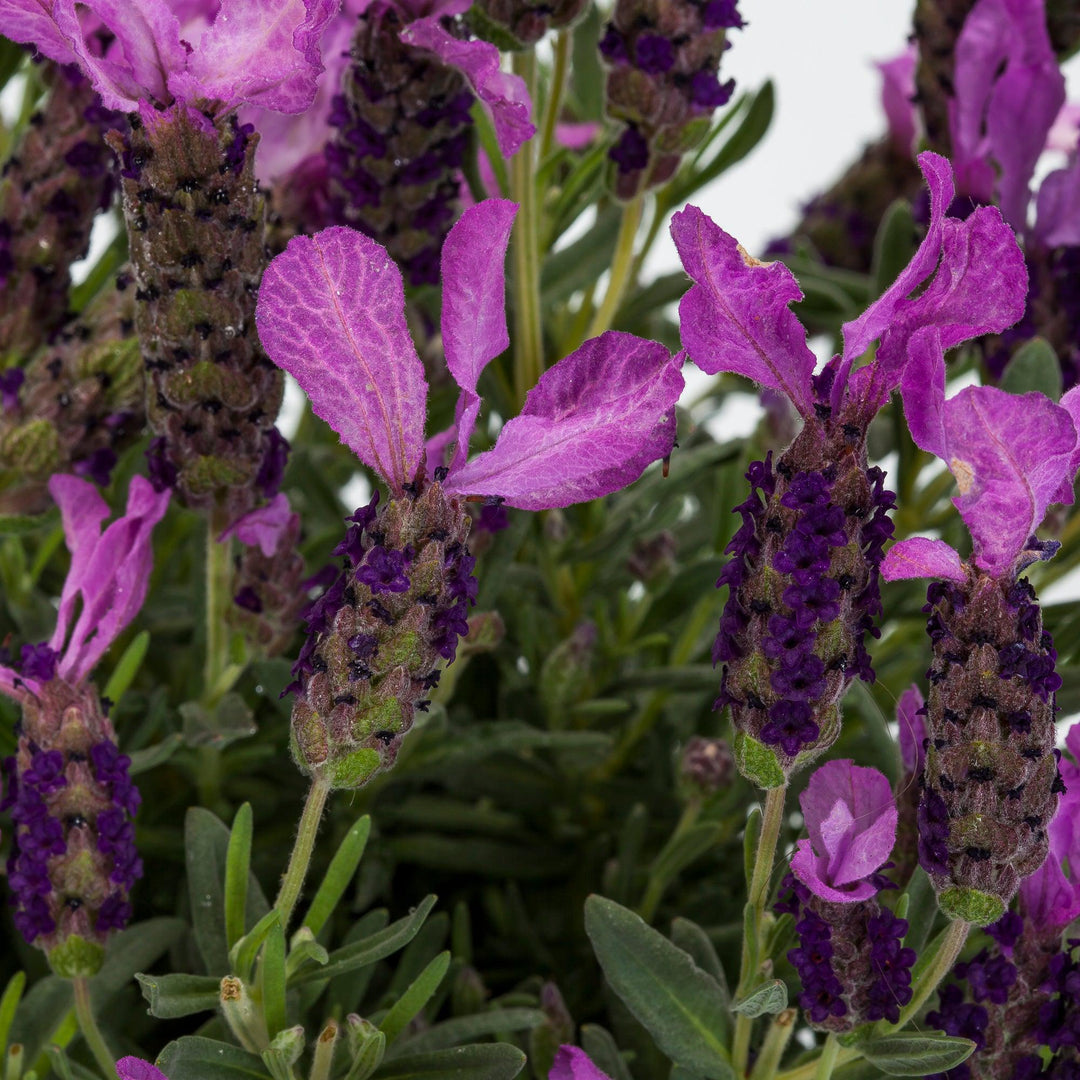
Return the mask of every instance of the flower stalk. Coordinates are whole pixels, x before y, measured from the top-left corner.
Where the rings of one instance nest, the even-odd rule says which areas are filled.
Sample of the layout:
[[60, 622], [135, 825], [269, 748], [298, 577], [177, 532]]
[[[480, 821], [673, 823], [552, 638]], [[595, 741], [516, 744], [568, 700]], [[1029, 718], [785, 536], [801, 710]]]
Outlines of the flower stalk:
[[320, 822], [331, 787], [325, 780], [315, 779], [311, 785], [302, 812], [294, 845], [275, 905], [276, 910], [280, 912], [282, 929], [286, 929], [303, 886], [310, 862]]
[[74, 994], [75, 1011], [80, 1031], [98, 1066], [106, 1077], [113, 1077], [116, 1073], [115, 1061], [98, 1026], [93, 1010], [88, 977], [78, 976], [71, 980]]

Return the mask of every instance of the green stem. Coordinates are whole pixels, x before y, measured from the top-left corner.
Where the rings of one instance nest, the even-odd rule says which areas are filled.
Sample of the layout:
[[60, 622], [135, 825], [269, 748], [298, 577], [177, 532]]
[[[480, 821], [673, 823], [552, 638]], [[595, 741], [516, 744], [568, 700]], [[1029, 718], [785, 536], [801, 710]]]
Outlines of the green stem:
[[221, 531], [215, 514], [207, 521], [205, 618], [206, 622], [206, 651], [204, 669], [202, 704], [208, 709], [216, 705], [225, 692], [222, 683], [228, 664], [228, 629], [226, 621], [227, 607], [231, 600], [229, 596], [231, 540], [219, 544], [217, 537]]
[[599, 309], [593, 319], [586, 336], [591, 339], [609, 329], [632, 277], [631, 268], [633, 264], [634, 242], [641, 218], [644, 198], [639, 194], [623, 207], [622, 217], [606, 294]]
[[111, 1053], [98, 1027], [93, 1011], [88, 979], [84, 976], [78, 976], [72, 979], [76, 1015], [81, 1032], [98, 1066], [108, 1080], [113, 1080], [116, 1075], [116, 1065]]
[[281, 927], [287, 931], [289, 921], [305, 880], [321, 818], [331, 787], [324, 780], [313, 780], [304, 805], [293, 850], [274, 906], [281, 914]]
[[[816, 1080], [818, 1068], [820, 1064], [820, 1058], [814, 1058], [795, 1068], [778, 1074], [775, 1080]], [[833, 1057], [831, 1068], [833, 1069], [856, 1060], [861, 1056], [856, 1049], [848, 1048], [840, 1048], [837, 1043], [837, 1051]]]
[[[638, 914], [647, 922], [651, 922], [666, 889], [668, 882], [657, 876], [654, 870], [651, 869], [643, 896], [638, 908]], [[701, 810], [701, 800], [693, 797], [687, 804], [675, 828], [664, 849], [666, 851], [696, 822]]]
[[[519, 407], [523, 404], [527, 393], [536, 383], [543, 371], [544, 361], [540, 303], [540, 260], [538, 246], [538, 227], [534, 167], [534, 146], [532, 140], [520, 148], [511, 160], [511, 185], [513, 196], [519, 207], [513, 238], [514, 354], [515, 395]], [[535, 89], [535, 54], [531, 51], [515, 53], [513, 57], [514, 72], [523, 78], [532, 97]]]
[[830, 1033], [827, 1038], [821, 1052], [814, 1075], [814, 1080], [831, 1080], [832, 1074], [837, 1062], [840, 1046], [834, 1034]]
[[923, 971], [916, 984], [912, 1000], [900, 1010], [899, 1020], [896, 1024], [882, 1025], [882, 1029], [886, 1033], [900, 1030], [915, 1016], [942, 980], [952, 968], [967, 939], [970, 928], [970, 924], [962, 920], [954, 920], [948, 928], [941, 946], [928, 967]]
[[772, 1080], [776, 1072], [794, 1030], [798, 1013], [797, 1009], [789, 1008], [782, 1011], [773, 1018], [762, 1044], [751, 1075], [751, 1080]]
[[[754, 959], [760, 955], [760, 928], [769, 889], [777, 843], [783, 819], [787, 785], [767, 790], [762, 826], [751, 879], [748, 885], [748, 903], [752, 906], [754, 932], [758, 939], [752, 943], [744, 936], [739, 981], [736, 991], [736, 999], [743, 997], [753, 985], [758, 973], [758, 965]], [[746, 1071], [752, 1023], [751, 1019], [741, 1013], [737, 1015], [732, 1054], [734, 1066], [738, 1075], [744, 1075]]]
[[539, 160], [542, 164], [551, 152], [566, 85], [569, 68], [569, 57], [571, 41], [571, 35], [566, 30], [557, 32], [554, 49], [554, 62], [547, 100], [545, 105], [539, 151]]

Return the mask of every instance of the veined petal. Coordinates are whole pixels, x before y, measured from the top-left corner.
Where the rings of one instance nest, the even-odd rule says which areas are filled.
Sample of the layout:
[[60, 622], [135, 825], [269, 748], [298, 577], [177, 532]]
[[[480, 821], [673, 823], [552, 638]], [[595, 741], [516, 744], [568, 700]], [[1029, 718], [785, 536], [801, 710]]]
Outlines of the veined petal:
[[836, 888], [830, 881], [825, 857], [815, 855], [810, 840], [803, 838], [797, 842], [796, 850], [791, 859], [791, 869], [795, 876], [819, 898], [836, 903], [851, 903], [868, 899], [876, 894], [878, 888], [869, 881], [862, 881], [843, 889]]
[[78, 63], [68, 36], [59, 29], [53, 14], [54, 3], [50, 0], [0, 0], [0, 24], [4, 36], [17, 43], [32, 45], [43, 55], [62, 64]]
[[967, 580], [959, 554], [946, 541], [921, 537], [911, 537], [894, 544], [886, 554], [881, 566], [881, 572], [886, 581], [925, 578], [953, 580], [958, 582]]
[[662, 345], [619, 332], [611, 331], [591, 340], [547, 371], [529, 394], [521, 414], [505, 424], [494, 448], [451, 472], [444, 486], [451, 493], [500, 496], [511, 506], [533, 510], [559, 507], [594, 499], [623, 488], [639, 476], [648, 464], [670, 453], [675, 437], [675, 404], [683, 385], [678, 358], [673, 359]]
[[[188, 52], [181, 40], [179, 22], [165, 0], [55, 0], [54, 13], [58, 27], [70, 44], [80, 66], [107, 108], [123, 111], [135, 111], [140, 101], [152, 101], [166, 105], [172, 101], [167, 82], [173, 74], [183, 71], [188, 61]], [[96, 18], [115, 37], [102, 56], [95, 55], [84, 35], [86, 13]]]
[[510, 158], [537, 130], [530, 120], [532, 104], [524, 81], [518, 76], [501, 71], [499, 51], [493, 44], [479, 40], [464, 41], [450, 35], [440, 24], [438, 17], [420, 18], [404, 28], [399, 36], [407, 43], [432, 52], [448, 65], [459, 69], [469, 81], [481, 101], [491, 114], [499, 147], [504, 157]]
[[561, 1045], [556, 1053], [551, 1070], [549, 1072], [548, 1080], [610, 1080], [607, 1074], [598, 1068], [582, 1049], [569, 1045]]
[[[99, 509], [85, 492], [79, 493], [75, 485], [93, 486], [70, 476], [54, 476], [48, 485], [55, 500], [64, 508], [65, 526], [84, 530], [77, 537], [71, 567], [61, 595], [61, 609], [69, 613], [60, 619], [50, 646], [63, 653], [57, 672], [71, 683], [85, 679], [108, 647], [136, 615], [145, 599], [152, 563], [151, 532], [168, 507], [171, 491], [157, 493], [145, 478], [136, 475], [131, 481], [125, 513], [98, 535]], [[82, 607], [69, 637], [66, 633], [66, 623], [78, 594]]]
[[317, 76], [323, 71], [319, 43], [327, 24], [339, 7], [340, 0], [222, 0], [219, 12], [190, 57], [186, 70], [170, 79], [169, 88], [176, 97], [187, 100], [199, 97], [219, 100], [229, 106], [245, 103], [287, 113], [301, 113], [313, 103], [317, 87]]
[[518, 205], [507, 200], [489, 199], [467, 209], [449, 232], [443, 246], [441, 261], [443, 292], [441, 325], [444, 351], [448, 368], [462, 390], [463, 406], [459, 411], [455, 465], [463, 463], [468, 455], [468, 446], [478, 410], [477, 382], [484, 367], [509, 346], [505, 306], [505, 256]]
[[714, 224], [700, 209], [691, 206], [673, 215], [671, 233], [686, 272], [695, 283], [681, 300], [679, 309], [682, 341], [692, 361], [708, 375], [730, 370], [786, 395], [804, 416], [812, 414], [811, 378], [816, 360], [806, 342], [806, 332], [788, 305], [804, 296], [791, 272], [781, 262], [763, 263], [750, 257], [731, 236]]
[[234, 536], [242, 543], [248, 546], [258, 546], [265, 557], [269, 558], [274, 555], [281, 535], [286, 529], [293, 515], [287, 495], [279, 492], [268, 504], [251, 511], [239, 518], [219, 535], [218, 542], [224, 542]]
[[309, 237], [297, 235], [269, 265], [261, 283], [256, 315], [260, 338], [270, 359], [297, 379], [317, 414], [330, 425], [363, 462], [380, 474], [397, 494], [413, 479], [423, 459], [423, 435], [427, 387], [423, 368], [405, 322], [403, 285], [400, 273], [382, 246], [350, 228], [332, 227]]

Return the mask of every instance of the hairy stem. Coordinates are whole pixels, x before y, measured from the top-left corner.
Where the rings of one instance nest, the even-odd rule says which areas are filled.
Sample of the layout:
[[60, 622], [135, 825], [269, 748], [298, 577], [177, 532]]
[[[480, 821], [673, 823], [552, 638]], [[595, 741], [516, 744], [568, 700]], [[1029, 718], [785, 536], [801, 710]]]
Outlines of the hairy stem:
[[882, 1025], [884, 1031], [888, 1032], [900, 1030], [914, 1017], [952, 968], [967, 939], [970, 928], [970, 924], [962, 920], [956, 920], [951, 923], [946, 932], [940, 948], [930, 964], [921, 974], [915, 986], [912, 1000], [900, 1010], [899, 1020], [896, 1024]]
[[97, 1024], [93, 1010], [88, 979], [84, 976], [77, 976], [72, 979], [76, 1015], [81, 1032], [99, 1068], [108, 1080], [112, 1080], [116, 1075], [116, 1068], [114, 1059]]
[[772, 1080], [776, 1072], [794, 1030], [798, 1014], [797, 1009], [789, 1008], [783, 1010], [773, 1018], [762, 1044], [751, 1075], [751, 1080]]
[[313, 780], [302, 812], [294, 845], [275, 905], [281, 916], [281, 927], [287, 931], [288, 924], [304, 883], [323, 811], [330, 791], [330, 785], [321, 780]]
[[554, 142], [555, 132], [564, 95], [569, 68], [569, 58], [571, 42], [571, 34], [564, 30], [556, 34], [554, 53], [554, 61], [548, 95], [544, 110], [539, 152], [539, 162], [544, 162], [551, 152]]
[[624, 206], [607, 291], [601, 304], [593, 319], [586, 336], [591, 339], [609, 329], [632, 277], [631, 269], [633, 265], [634, 243], [642, 213], [644, 197], [640, 194]]

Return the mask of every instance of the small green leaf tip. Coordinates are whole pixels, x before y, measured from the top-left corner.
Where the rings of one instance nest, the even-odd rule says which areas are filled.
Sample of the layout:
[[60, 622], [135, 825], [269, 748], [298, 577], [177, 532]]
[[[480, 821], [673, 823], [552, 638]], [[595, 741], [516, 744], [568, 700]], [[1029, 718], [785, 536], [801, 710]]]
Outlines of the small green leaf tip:
[[71, 979], [82, 977], [92, 977], [98, 973], [104, 961], [105, 952], [103, 946], [76, 935], [72, 935], [59, 945], [48, 952], [47, 959], [52, 971], [60, 977]]
[[939, 894], [938, 901], [940, 909], [952, 919], [960, 919], [977, 926], [984, 927], [997, 921], [1004, 914], [1005, 904], [999, 897], [973, 888], [951, 887]]
[[767, 790], [783, 786], [786, 782], [786, 777], [775, 752], [755, 738], [742, 732], [736, 732], [734, 742], [735, 760], [740, 772], [750, 781]]

